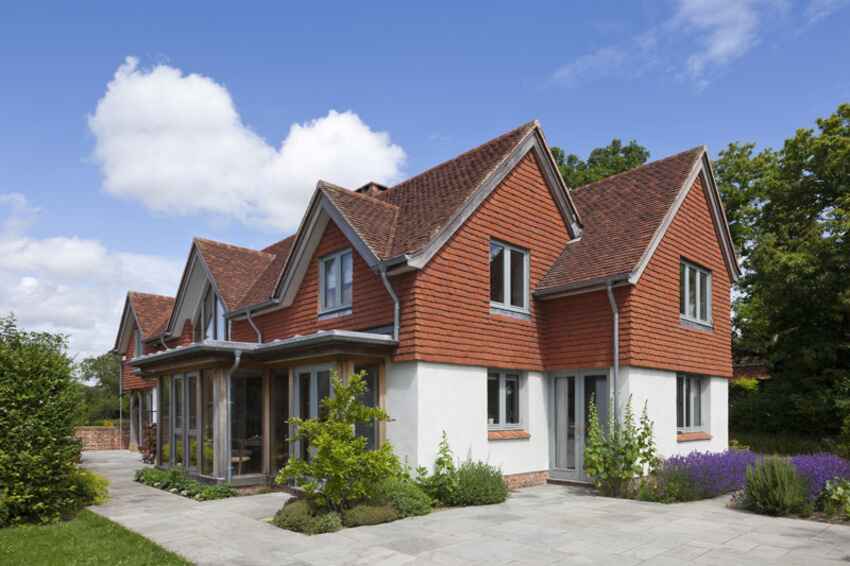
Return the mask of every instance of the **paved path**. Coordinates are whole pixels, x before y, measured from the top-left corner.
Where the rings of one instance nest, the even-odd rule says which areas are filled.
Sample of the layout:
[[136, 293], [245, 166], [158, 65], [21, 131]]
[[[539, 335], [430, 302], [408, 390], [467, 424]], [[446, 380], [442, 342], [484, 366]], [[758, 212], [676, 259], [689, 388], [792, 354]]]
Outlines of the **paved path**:
[[137, 455], [125, 451], [85, 452], [83, 463], [111, 479], [111, 502], [92, 509], [201, 565], [405, 565], [545, 565], [552, 564], [671, 565], [798, 564], [808, 566], [850, 564], [850, 527], [789, 519], [765, 517], [727, 509], [723, 500], [667, 505], [595, 497], [583, 489], [549, 485], [521, 490], [500, 505], [439, 511], [427, 516], [310, 537], [273, 527], [263, 521], [281, 507], [287, 495], [276, 493], [205, 502], [197, 502], [132, 482], [133, 470], [142, 465]]

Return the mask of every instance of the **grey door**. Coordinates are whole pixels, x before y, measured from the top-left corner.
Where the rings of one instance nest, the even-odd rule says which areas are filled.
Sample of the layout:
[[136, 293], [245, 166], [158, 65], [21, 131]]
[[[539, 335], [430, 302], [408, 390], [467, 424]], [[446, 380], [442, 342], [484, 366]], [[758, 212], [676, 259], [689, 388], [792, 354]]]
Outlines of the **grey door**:
[[552, 383], [553, 414], [551, 436], [552, 441], [550, 477], [555, 480], [576, 481], [586, 481], [590, 479], [584, 471], [584, 450], [586, 443], [591, 400], [598, 406], [600, 423], [607, 424], [609, 399], [607, 374], [588, 372], [565, 372], [554, 377]]

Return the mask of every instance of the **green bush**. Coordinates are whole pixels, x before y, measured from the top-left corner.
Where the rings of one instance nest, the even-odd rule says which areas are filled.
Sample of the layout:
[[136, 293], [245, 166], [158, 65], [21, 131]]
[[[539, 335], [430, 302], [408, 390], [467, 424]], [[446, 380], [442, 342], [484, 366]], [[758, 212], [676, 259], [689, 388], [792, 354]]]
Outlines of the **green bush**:
[[[655, 471], [660, 461], [656, 451], [653, 432], [653, 424], [648, 417], [646, 403], [643, 409], [639, 424], [636, 425], [630, 397], [625, 409], [622, 423], [615, 418], [614, 411], [609, 411], [607, 430], [603, 430], [596, 403], [591, 400], [587, 443], [584, 453], [584, 468], [596, 487], [604, 496], [625, 497], [632, 495], [636, 484], [635, 480], [648, 471]], [[613, 399], [610, 406], [614, 406]]]
[[290, 499], [276, 514], [272, 522], [278, 527], [310, 535], [338, 531], [343, 527], [339, 514], [331, 511], [319, 511], [307, 499]]
[[433, 469], [433, 473], [429, 475], [427, 469], [420, 466], [417, 470], [416, 483], [431, 499], [444, 505], [449, 505], [454, 498], [458, 483], [457, 472], [454, 462], [454, 457], [447, 440], [447, 434], [443, 430]]
[[800, 477], [792, 463], [787, 458], [773, 457], [767, 457], [747, 469], [743, 496], [741, 500], [743, 507], [757, 513], [778, 516], [792, 514], [808, 515], [811, 510], [807, 500], [807, 485], [804, 479]]
[[85, 469], [78, 468], [72, 476], [73, 489], [82, 505], [100, 505], [106, 502], [109, 498], [108, 488], [109, 484], [109, 480], [95, 473]]
[[483, 462], [465, 461], [457, 470], [457, 487], [450, 502], [451, 505], [461, 506], [494, 504], [504, 502], [508, 495], [508, 490], [505, 484], [500, 470]]
[[309, 419], [291, 418], [290, 423], [296, 426], [296, 432], [291, 441], [307, 442], [310, 448], [310, 459], [292, 458], [276, 477], [276, 482], [281, 484], [293, 481], [307, 493], [309, 497], [320, 500], [324, 506], [331, 510], [340, 511], [370, 498], [381, 481], [388, 477], [398, 477], [401, 473], [401, 465], [389, 443], [384, 443], [375, 450], [368, 450], [366, 437], [356, 436], [356, 424], [388, 421], [389, 417], [383, 409], [366, 406], [361, 400], [366, 388], [364, 371], [344, 382], [333, 372], [332, 379], [334, 396], [322, 399], [323, 419]]
[[400, 518], [411, 516], [425, 515], [431, 512], [432, 508], [431, 498], [417, 485], [408, 478], [388, 478], [381, 483], [376, 495], [371, 502], [377, 505], [389, 504], [397, 511]]
[[392, 505], [358, 505], [342, 512], [342, 524], [346, 527], [352, 527], [372, 525], [389, 522], [399, 519], [399, 514]]
[[9, 508], [6, 502], [5, 496], [0, 493], [0, 528], [6, 527], [10, 521], [10, 515]]
[[189, 478], [181, 470], [165, 470], [154, 468], [144, 468], [136, 471], [135, 480], [143, 484], [200, 501], [220, 499], [236, 496], [238, 492], [228, 484], [208, 484]]
[[832, 480], [828, 480], [818, 499], [818, 505], [827, 515], [839, 517], [845, 520], [850, 520], [850, 480], [837, 478]]
[[78, 392], [72, 374], [72, 362], [66, 352], [66, 340], [63, 336], [18, 330], [14, 317], [0, 317], [0, 483], [10, 524], [29, 522], [45, 523], [76, 512], [81, 506], [74, 490], [74, 478], [80, 447], [74, 436], [73, 426], [77, 416]]

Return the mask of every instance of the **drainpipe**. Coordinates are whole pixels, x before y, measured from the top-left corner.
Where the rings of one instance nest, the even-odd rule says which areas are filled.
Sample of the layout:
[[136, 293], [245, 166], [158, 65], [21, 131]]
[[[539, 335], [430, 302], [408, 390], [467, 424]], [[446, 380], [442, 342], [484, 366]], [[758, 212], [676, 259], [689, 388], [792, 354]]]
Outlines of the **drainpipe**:
[[[226, 399], [227, 413], [225, 437], [225, 449], [228, 455], [232, 449], [231, 428], [231, 405], [232, 401], [231, 396], [231, 376], [238, 368], [241, 362], [241, 350], [234, 351], [234, 362], [227, 374], [226, 379]], [[230, 464], [231, 458], [228, 456], [225, 476], [228, 482], [232, 480], [231, 466]]]
[[118, 397], [119, 411], [119, 436], [118, 443], [120, 449], [123, 449], [123, 372], [122, 354], [116, 352], [119, 361], [118, 372], [118, 377], [119, 393]]
[[256, 334], [257, 338], [257, 343], [262, 343], [263, 341], [261, 332], [258, 328], [253, 320], [252, 315], [252, 310], [248, 309], [246, 312], [247, 319], [250, 325]]
[[165, 335], [164, 333], [159, 336], [160, 342], [164, 350], [168, 350], [169, 349], [166, 343], [165, 339]]
[[394, 303], [394, 315], [393, 338], [397, 343], [399, 339], [400, 317], [400, 306], [399, 299], [392, 286], [388, 278], [386, 267], [385, 265], [381, 265], [379, 269], [383, 283]]
[[614, 295], [611, 280], [607, 284], [607, 293], [613, 316], [613, 408], [615, 419], [619, 420], [618, 403], [619, 356], [619, 315], [618, 306]]

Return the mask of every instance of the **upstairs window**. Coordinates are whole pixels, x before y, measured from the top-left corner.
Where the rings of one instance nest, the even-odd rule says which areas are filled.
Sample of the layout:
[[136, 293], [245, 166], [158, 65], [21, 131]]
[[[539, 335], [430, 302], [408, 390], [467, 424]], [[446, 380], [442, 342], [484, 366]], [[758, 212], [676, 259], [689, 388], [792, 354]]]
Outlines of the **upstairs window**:
[[226, 315], [227, 313], [222, 302], [211, 286], [208, 286], [202, 302], [197, 324], [196, 325], [196, 340], [228, 340], [228, 327]]
[[711, 324], [712, 320], [711, 313], [711, 272], [705, 269], [685, 261], [680, 262], [680, 282], [679, 286], [680, 296], [680, 314], [683, 319], [703, 324]]
[[529, 257], [527, 251], [501, 242], [492, 241], [490, 245], [490, 294], [491, 306], [498, 308], [524, 312], [528, 312], [528, 287]]
[[352, 305], [352, 290], [353, 276], [352, 253], [350, 249], [324, 257], [320, 261], [320, 312], [324, 313], [346, 309], [350, 309]]

